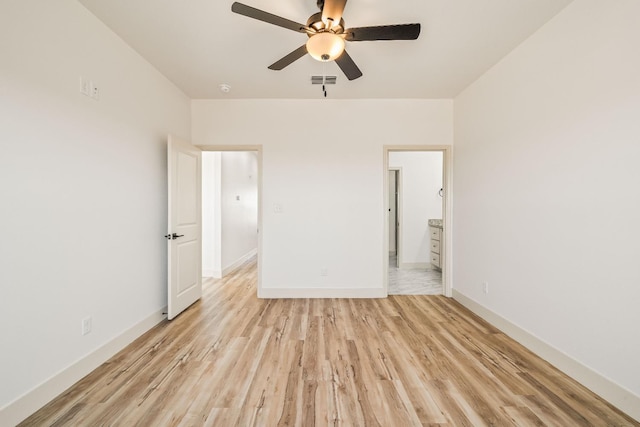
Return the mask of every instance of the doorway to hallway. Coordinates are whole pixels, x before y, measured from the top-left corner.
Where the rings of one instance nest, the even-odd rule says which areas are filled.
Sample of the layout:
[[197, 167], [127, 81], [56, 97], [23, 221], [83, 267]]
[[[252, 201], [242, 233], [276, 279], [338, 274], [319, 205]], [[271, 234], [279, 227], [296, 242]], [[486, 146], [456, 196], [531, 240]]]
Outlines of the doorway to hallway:
[[202, 272], [203, 277], [221, 278], [258, 254], [259, 242], [259, 150], [226, 150], [224, 151], [203, 151], [203, 210], [202, 245], [203, 249]]

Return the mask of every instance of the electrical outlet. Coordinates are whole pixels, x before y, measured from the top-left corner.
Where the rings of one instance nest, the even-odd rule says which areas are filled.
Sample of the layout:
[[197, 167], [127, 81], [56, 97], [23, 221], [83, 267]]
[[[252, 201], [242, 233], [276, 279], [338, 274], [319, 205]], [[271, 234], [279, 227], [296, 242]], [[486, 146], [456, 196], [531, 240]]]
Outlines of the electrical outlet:
[[488, 282], [483, 282], [482, 285], [483, 293], [488, 294], [489, 292], [489, 286]]
[[92, 332], [92, 319], [90, 316], [83, 319], [82, 318], [81, 327], [81, 331], [82, 335], [86, 335]]
[[327, 275], [328, 277], [328, 268], [324, 267], [320, 269], [320, 276], [326, 277]]

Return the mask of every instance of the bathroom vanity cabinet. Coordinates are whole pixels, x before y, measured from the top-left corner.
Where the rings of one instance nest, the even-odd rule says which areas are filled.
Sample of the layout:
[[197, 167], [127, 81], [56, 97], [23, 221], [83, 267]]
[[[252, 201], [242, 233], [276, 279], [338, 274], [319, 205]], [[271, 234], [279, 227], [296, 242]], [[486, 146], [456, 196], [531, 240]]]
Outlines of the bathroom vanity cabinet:
[[443, 231], [442, 220], [429, 219], [428, 224], [429, 224], [430, 240], [430, 262], [432, 266], [438, 269], [441, 269], [443, 262]]

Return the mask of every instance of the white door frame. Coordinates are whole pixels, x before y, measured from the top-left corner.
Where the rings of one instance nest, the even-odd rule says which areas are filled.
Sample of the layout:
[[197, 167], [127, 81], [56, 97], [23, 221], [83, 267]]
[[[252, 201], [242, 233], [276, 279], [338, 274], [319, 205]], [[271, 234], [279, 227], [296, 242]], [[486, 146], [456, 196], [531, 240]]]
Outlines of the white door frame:
[[389, 254], [389, 220], [388, 216], [389, 208], [389, 184], [388, 180], [389, 162], [389, 152], [415, 151], [420, 152], [443, 152], [443, 227], [444, 239], [442, 251], [445, 255], [444, 263], [441, 267], [442, 271], [443, 291], [443, 296], [452, 297], [452, 267], [453, 263], [452, 252], [452, 196], [453, 192], [452, 187], [452, 147], [448, 145], [385, 145], [383, 148], [383, 168], [384, 172], [383, 177], [383, 198], [384, 204], [383, 217], [383, 230], [385, 238], [383, 240], [383, 282], [384, 294], [388, 296]]
[[197, 145], [202, 151], [213, 152], [256, 152], [257, 154], [258, 169], [257, 173], [258, 201], [258, 217], [257, 222], [258, 226], [257, 269], [257, 287], [256, 291], [258, 296], [262, 294], [262, 264], [261, 260], [262, 256], [263, 239], [262, 224], [262, 173], [263, 145]]

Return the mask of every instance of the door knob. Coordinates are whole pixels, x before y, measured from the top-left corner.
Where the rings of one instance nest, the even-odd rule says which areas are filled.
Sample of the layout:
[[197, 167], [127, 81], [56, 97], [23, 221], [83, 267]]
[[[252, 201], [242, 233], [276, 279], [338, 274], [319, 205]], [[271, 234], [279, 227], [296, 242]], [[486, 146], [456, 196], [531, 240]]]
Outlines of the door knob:
[[180, 237], [182, 237], [185, 235], [179, 235], [175, 233], [171, 234], [170, 234], [163, 236], [169, 240], [174, 240]]

